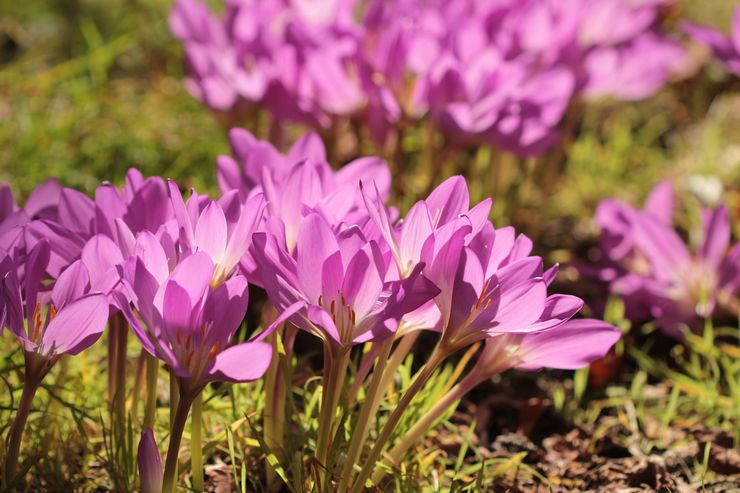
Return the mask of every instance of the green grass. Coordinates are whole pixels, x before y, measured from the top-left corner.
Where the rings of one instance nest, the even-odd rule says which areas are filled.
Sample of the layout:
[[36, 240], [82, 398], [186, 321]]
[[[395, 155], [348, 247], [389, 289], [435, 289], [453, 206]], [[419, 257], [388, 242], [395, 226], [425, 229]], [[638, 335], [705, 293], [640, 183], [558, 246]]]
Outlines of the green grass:
[[[50, 176], [90, 194], [101, 180], [121, 182], [128, 167], [177, 179], [180, 184], [215, 194], [215, 156], [229, 151], [222, 124], [184, 91], [179, 47], [167, 31], [168, 0], [36, 2], [0, 1], [0, 144], [0, 180], [8, 181], [21, 197]], [[638, 204], [657, 180], [668, 178], [678, 184], [684, 198], [691, 196], [691, 176], [710, 174], [726, 185], [725, 198], [737, 218], [740, 204], [740, 100], [734, 83], [712, 65], [697, 76], [669, 88], [647, 101], [636, 103], [604, 103], [587, 107], [566, 147], [538, 160], [522, 160], [483, 152], [442, 163], [443, 175], [463, 170], [471, 179], [471, 192], [475, 199], [494, 195], [496, 224], [510, 223], [532, 236], [551, 260], [594, 237], [592, 213], [599, 199], [613, 195]], [[722, 342], [693, 338], [666, 357], [651, 353], [651, 335], [641, 338], [645, 345], [625, 348], [633, 365], [600, 393], [587, 390], [585, 373], [543, 379], [553, 405], [575, 424], [625, 422], [640, 451], [666, 445], [667, 430], [676, 423], [702, 424], [731, 432], [739, 442], [740, 362], [735, 327], [718, 327], [713, 331]], [[32, 470], [34, 481], [52, 491], [94, 491], [112, 487], [111, 477], [126, 485], [135, 481], [131, 452], [138, 443], [139, 411], [133, 413], [124, 434], [125, 452], [117, 458], [106, 410], [105, 347], [101, 344], [75, 358], [68, 358], [48, 377], [33, 406], [23, 460]], [[475, 442], [473, 421], [462, 428], [451, 412], [427, 441], [417, 447], [387, 491], [477, 491], [513, 474], [548, 481], [522, 454], [492, 458]], [[206, 461], [232, 480], [239, 491], [261, 491], [264, 460], [277, 460], [261, 441], [262, 382], [246, 385], [223, 385], [205, 390]], [[304, 411], [287, 436], [289, 455], [279, 472], [290, 478], [293, 491], [300, 491], [316, 473], [308, 453], [315, 439], [320, 393], [319, 379], [307, 376], [291, 395]], [[5, 432], [20, 393], [21, 354], [10, 336], [0, 338], [0, 384], [7, 389], [0, 393], [0, 435]], [[443, 179], [419, 168], [419, 135], [407, 138], [402, 178], [408, 193], [402, 203], [406, 208], [432, 183]], [[454, 368], [450, 365], [431, 381], [400, 428], [399, 435], [436, 400]], [[157, 438], [167, 438], [167, 379], [161, 372]], [[725, 12], [708, 13], [703, 2], [685, 2], [684, 9], [702, 20], [725, 19]], [[411, 358], [396, 374], [396, 389], [407, 386], [413, 374]], [[708, 481], [709, 444], [694, 472], [698, 482]], [[456, 433], [456, 453], [446, 453], [439, 444]], [[129, 350], [130, 382], [138, 349], [132, 340]], [[376, 434], [384, 422], [381, 417], [371, 431]], [[396, 394], [384, 405], [392, 408]], [[187, 463], [181, 466], [187, 481]]]

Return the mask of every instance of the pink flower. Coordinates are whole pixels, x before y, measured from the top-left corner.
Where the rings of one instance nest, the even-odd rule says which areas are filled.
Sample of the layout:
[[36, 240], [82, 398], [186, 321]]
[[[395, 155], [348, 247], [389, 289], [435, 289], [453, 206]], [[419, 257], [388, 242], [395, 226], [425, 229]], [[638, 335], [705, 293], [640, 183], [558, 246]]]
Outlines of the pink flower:
[[655, 318], [662, 329], [671, 336], [681, 338], [686, 327], [696, 329], [700, 327], [698, 318], [710, 317], [718, 305], [735, 312], [740, 285], [740, 245], [730, 246], [730, 224], [727, 209], [723, 206], [703, 213], [703, 237], [700, 246], [692, 252], [674, 230], [671, 221], [673, 199], [671, 186], [665, 182], [654, 189], [644, 210], [636, 210], [626, 204], [612, 200], [602, 202], [597, 212], [597, 220], [602, 230], [602, 247], [605, 263], [601, 273], [602, 279], [608, 282], [611, 290], [624, 298], [629, 316], [638, 319], [649, 317]]

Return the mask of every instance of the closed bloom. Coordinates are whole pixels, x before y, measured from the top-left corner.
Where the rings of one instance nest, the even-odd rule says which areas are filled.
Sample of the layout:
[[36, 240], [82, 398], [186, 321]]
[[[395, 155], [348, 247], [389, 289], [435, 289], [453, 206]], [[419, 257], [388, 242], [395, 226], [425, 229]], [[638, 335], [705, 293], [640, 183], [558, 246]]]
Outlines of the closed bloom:
[[143, 433], [142, 431], [137, 453], [137, 462], [139, 471], [140, 481], [141, 493], [162, 493], [163, 473], [161, 459], [155, 438], [151, 428], [147, 428]]

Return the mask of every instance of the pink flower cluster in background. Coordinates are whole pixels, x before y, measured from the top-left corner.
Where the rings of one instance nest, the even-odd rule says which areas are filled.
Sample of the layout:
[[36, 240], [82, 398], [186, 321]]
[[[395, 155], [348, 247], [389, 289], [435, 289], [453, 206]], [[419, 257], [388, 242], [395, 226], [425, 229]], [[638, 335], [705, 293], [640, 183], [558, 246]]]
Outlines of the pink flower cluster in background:
[[650, 96], [687, 63], [683, 48], [662, 28], [662, 10], [670, 5], [670, 0], [509, 0], [498, 2], [411, 0], [392, 2], [380, 0], [271, 0], [267, 1], [229, 0], [220, 18], [197, 0], [178, 0], [170, 16], [171, 31], [184, 44], [188, 91], [215, 111], [237, 112], [252, 104], [269, 110], [279, 122], [300, 122], [314, 128], [328, 128], [339, 118], [348, 118], [362, 125], [377, 143], [384, 143], [392, 130], [428, 116], [447, 138], [462, 145], [491, 145], [521, 155], [540, 154], [557, 141], [558, 127], [573, 97], [633, 100]]

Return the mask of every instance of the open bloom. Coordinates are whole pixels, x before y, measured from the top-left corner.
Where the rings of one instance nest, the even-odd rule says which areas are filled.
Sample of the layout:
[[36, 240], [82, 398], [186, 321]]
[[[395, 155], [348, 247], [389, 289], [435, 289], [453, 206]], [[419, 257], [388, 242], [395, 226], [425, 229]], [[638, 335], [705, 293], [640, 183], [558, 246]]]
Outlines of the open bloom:
[[170, 221], [174, 219], [173, 209], [169, 199], [167, 186], [160, 177], [153, 177], [145, 178], [136, 168], [130, 168], [126, 175], [125, 184], [120, 190], [112, 184], [107, 182], [103, 183], [96, 189], [94, 202], [95, 206], [95, 233], [106, 235], [121, 248], [125, 257], [129, 255], [137, 233], [147, 230], [156, 233]]
[[282, 312], [296, 305], [301, 308], [290, 318], [294, 324], [328, 342], [344, 347], [372, 340], [382, 340], [393, 334], [403, 316], [432, 298], [437, 292], [436, 288], [420, 275], [421, 265], [401, 281], [387, 280], [388, 261], [375, 241], [366, 241], [358, 227], [350, 227], [336, 234], [321, 215], [312, 212], [302, 220], [298, 232], [296, 258], [292, 257], [274, 236], [267, 233], [255, 234], [253, 254], [258, 263], [263, 284], [273, 304]]
[[286, 156], [281, 154], [267, 142], [257, 140], [245, 130], [233, 129], [229, 134], [235, 156], [242, 164], [241, 170], [233, 159], [222, 156], [218, 162], [218, 172], [220, 187], [225, 194], [238, 190], [240, 196], [247, 197], [263, 191], [268, 203], [266, 216], [267, 226], [277, 237], [282, 237], [291, 253], [295, 248], [298, 225], [308, 210], [318, 210], [334, 227], [340, 223], [355, 224], [361, 223], [365, 213], [359, 192], [360, 181], [376, 183], [384, 201], [390, 194], [390, 173], [386, 164], [381, 158], [365, 157], [352, 161], [335, 172], [326, 161], [325, 150], [318, 135], [309, 132], [296, 142]]
[[351, 21], [354, 1], [334, 1], [320, 9], [308, 2], [228, 2], [223, 18], [215, 17], [205, 5], [195, 0], [179, 0], [170, 15], [170, 26], [173, 33], [184, 44], [189, 91], [214, 110], [231, 111], [246, 103], [262, 103], [280, 119], [325, 126], [331, 122], [330, 115], [351, 113], [362, 105], [364, 98], [360, 88], [356, 61], [359, 41], [358, 30]]
[[740, 75], [740, 8], [735, 8], [732, 19], [730, 36], [726, 36], [713, 28], [701, 26], [693, 23], [685, 22], [682, 27], [694, 40], [707, 46], [711, 49], [715, 57], [726, 66], [729, 71], [736, 75]]
[[209, 255], [202, 251], [197, 251], [181, 259], [170, 274], [166, 253], [152, 233], [142, 231], [137, 238], [137, 255], [130, 258], [123, 269], [123, 278], [127, 283], [137, 316], [126, 301], [118, 296], [118, 303], [145, 350], [165, 362], [192, 391], [199, 391], [209, 381], [247, 382], [260, 378], [267, 368], [272, 354], [270, 345], [260, 342], [247, 342], [228, 347], [230, 340], [242, 321], [246, 312], [248, 299], [247, 280], [241, 275], [234, 276], [214, 288], [211, 284], [216, 268]]
[[740, 244], [730, 248], [730, 224], [727, 209], [722, 205], [712, 211], [704, 211], [702, 244], [692, 253], [671, 225], [672, 195], [670, 185], [664, 183], [658, 186], [650, 196], [644, 210], [637, 210], [624, 203], [611, 200], [602, 202], [597, 213], [597, 220], [602, 230], [602, 251], [604, 255], [604, 266], [601, 272], [602, 279], [610, 283], [610, 290], [623, 297], [630, 318], [655, 318], [662, 329], [669, 335], [680, 338], [685, 327], [698, 328], [698, 317], [708, 318], [717, 307], [726, 308], [731, 314], [737, 311], [740, 283]]
[[33, 366], [41, 378], [63, 354], [77, 354], [96, 342], [104, 330], [109, 316], [109, 305], [105, 295], [89, 292], [89, 277], [86, 267], [78, 260], [65, 269], [54, 283], [50, 292], [46, 287], [47, 271], [50, 259], [50, 244], [42, 239], [30, 250], [24, 266], [22, 279], [18, 274], [18, 265], [7, 256], [0, 264], [2, 271], [2, 315], [3, 324], [19, 339], [25, 353], [27, 365]]
[[236, 190], [223, 195], [219, 200], [215, 201], [199, 195], [193, 191], [186, 204], [176, 184], [170, 180], [169, 184], [170, 196], [174, 211], [178, 232], [175, 237], [167, 236], [171, 242], [169, 246], [177, 250], [170, 253], [170, 258], [183, 258], [194, 252], [206, 252], [214, 266], [212, 283], [217, 287], [231, 276], [249, 247], [252, 234], [256, 229], [262, 217], [265, 201], [263, 194], [254, 194], [245, 201], [241, 200]]
[[[471, 208], [467, 185], [463, 176], [455, 176], [446, 180], [433, 190], [427, 198], [417, 202], [397, 224], [393, 224], [390, 212], [384, 205], [379, 193], [375, 187], [364, 187], [362, 191], [367, 210], [381, 240], [381, 245], [388, 248], [394, 261], [390, 267], [389, 276], [404, 279], [422, 262], [422, 253], [426, 251], [424, 261], [429, 266], [434, 259], [434, 244], [441, 245], [447, 237], [462, 225], [470, 226], [471, 230], [479, 231], [486, 222], [493, 202], [488, 198]], [[440, 312], [434, 301], [430, 300], [418, 309], [405, 315], [403, 321], [403, 332], [418, 329], [440, 330]]]

